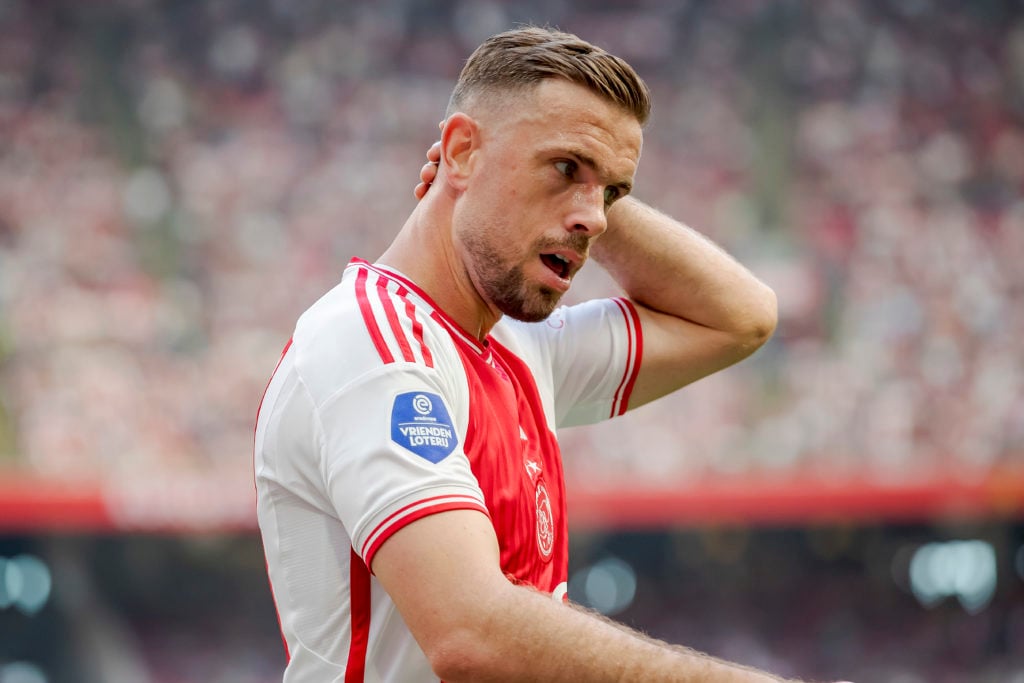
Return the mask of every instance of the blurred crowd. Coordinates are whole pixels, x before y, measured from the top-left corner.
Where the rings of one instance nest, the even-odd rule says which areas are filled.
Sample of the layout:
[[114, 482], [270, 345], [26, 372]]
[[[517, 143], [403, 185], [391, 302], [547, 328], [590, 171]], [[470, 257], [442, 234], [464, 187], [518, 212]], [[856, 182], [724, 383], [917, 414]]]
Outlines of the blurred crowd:
[[[906, 542], [906, 530], [885, 533], [873, 528], [853, 533], [831, 530], [814, 532], [779, 530], [755, 532], [717, 531], [613, 535], [597, 538], [592, 546], [574, 549], [575, 563], [618, 554], [637, 570], [636, 601], [612, 617], [658, 638], [801, 681], [851, 680], [863, 683], [1024, 683], [1024, 583], [1012, 575], [1004, 577], [995, 601], [980, 613], [970, 614], [952, 599], [926, 609], [894, 582], [888, 556]], [[240, 614], [212, 600], [192, 606], [197, 618], [170, 620], [121, 605], [126, 631], [137, 635], [124, 641], [155, 683], [183, 683], [200, 680], [218, 680], [224, 683], [259, 683], [275, 681], [283, 661], [273, 619], [251, 620], [261, 612], [252, 607]], [[199, 632], [192, 632], [195, 623], [207, 623]]]
[[[262, 0], [161, 3], [145, 0], [92, 4], [0, 0], [0, 469], [77, 482], [114, 482], [193, 475], [246, 481], [256, 404], [298, 314], [336, 281], [350, 257], [377, 258], [415, 202], [411, 191], [462, 61], [480, 40], [517, 22], [546, 23], [572, 31], [628, 59], [649, 83], [656, 99], [638, 176], [636, 196], [709, 234], [776, 289], [782, 311], [777, 337], [751, 360], [612, 423], [564, 434], [568, 476], [591, 483], [689, 481], [722, 476], [811, 476], [896, 481], [981, 477], [1024, 468], [1024, 305], [1024, 128], [1024, 7], [1018, 2], [732, 2], [648, 0], [628, 7], [620, 3], [402, 0], [347, 2]], [[573, 301], [615, 291], [598, 271], [580, 279]]]
[[[823, 528], [808, 530], [715, 530], [597, 535], [574, 542], [573, 561], [577, 569], [613, 556], [635, 569], [635, 599], [612, 617], [659, 638], [803, 681], [853, 680], [862, 683], [1024, 683], [1024, 566], [1011, 570], [1012, 555], [1024, 540], [1024, 526], [992, 525], [972, 530], [996, 545], [1001, 574], [994, 600], [983, 609], [967, 611], [951, 598], [926, 608], [910, 594], [896, 567], [906, 549], [951, 532], [923, 527]], [[54, 595], [47, 607], [32, 617], [0, 608], [0, 680], [39, 683], [264, 683], [281, 680], [285, 654], [266, 581], [259, 540], [256, 536], [210, 538], [118, 535], [105, 538], [50, 538], [28, 546], [48, 561], [53, 571]], [[14, 662], [35, 667], [36, 678], [4, 678], [4, 666]], [[569, 596], [582, 602], [577, 570], [570, 571]]]

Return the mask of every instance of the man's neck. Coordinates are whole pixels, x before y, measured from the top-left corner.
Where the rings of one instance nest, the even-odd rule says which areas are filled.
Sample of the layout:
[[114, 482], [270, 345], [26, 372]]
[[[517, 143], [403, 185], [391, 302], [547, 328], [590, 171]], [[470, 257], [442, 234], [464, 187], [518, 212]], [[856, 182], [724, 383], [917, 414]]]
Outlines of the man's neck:
[[436, 305], [469, 334], [482, 341], [501, 317], [500, 313], [487, 305], [475, 287], [453, 242], [450, 203], [446, 197], [431, 198], [428, 194], [414, 210], [393, 242], [377, 261], [381, 264], [396, 269], [414, 282], [429, 295]]

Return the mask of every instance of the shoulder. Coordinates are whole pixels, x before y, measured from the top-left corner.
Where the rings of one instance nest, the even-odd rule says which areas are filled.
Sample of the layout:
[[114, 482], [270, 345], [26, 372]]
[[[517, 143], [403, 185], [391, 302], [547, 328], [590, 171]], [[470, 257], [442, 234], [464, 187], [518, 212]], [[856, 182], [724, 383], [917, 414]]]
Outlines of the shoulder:
[[408, 370], [411, 366], [428, 373], [449, 372], [458, 365], [452, 363], [454, 351], [449, 337], [431, 315], [432, 309], [399, 281], [364, 261], [353, 261], [346, 270], [341, 281], [303, 313], [297, 323], [293, 339], [296, 370], [316, 403], [321, 405], [337, 392], [367, 376]]

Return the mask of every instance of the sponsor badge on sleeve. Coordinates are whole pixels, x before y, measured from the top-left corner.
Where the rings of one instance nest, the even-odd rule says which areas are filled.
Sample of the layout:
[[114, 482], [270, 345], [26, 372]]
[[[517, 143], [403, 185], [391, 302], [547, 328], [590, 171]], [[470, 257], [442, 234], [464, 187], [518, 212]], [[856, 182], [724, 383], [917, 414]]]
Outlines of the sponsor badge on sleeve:
[[391, 437], [394, 442], [421, 457], [433, 463], [438, 463], [452, 453], [459, 442], [453, 424], [442, 398], [437, 394], [426, 392], [406, 392], [396, 396], [393, 406], [391, 420]]

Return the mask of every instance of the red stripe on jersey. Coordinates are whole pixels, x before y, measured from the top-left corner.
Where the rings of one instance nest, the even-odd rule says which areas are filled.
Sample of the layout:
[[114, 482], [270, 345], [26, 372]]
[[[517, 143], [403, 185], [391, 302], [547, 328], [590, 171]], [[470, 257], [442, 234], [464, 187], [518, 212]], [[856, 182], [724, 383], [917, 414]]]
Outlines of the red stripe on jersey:
[[425, 343], [423, 336], [423, 325], [416, 315], [415, 306], [408, 297], [408, 291], [404, 286], [400, 286], [396, 294], [404, 301], [406, 313], [412, 322], [413, 331], [414, 337], [420, 348], [424, 363], [428, 367], [434, 367], [433, 362], [432, 355]]
[[377, 290], [389, 324], [401, 351], [403, 359], [407, 362], [413, 362], [415, 359], [407, 339], [405, 331], [400, 322], [398, 316], [391, 294], [387, 289], [387, 282], [382, 279], [377, 282]]
[[[479, 500], [470, 496], [456, 494], [436, 496], [413, 502], [394, 512], [377, 525], [364, 542], [362, 555], [367, 566], [371, 566], [373, 557], [381, 545], [397, 531], [412, 522], [429, 515], [451, 510], [462, 509], [471, 509], [478, 510], [489, 516], [487, 509]], [[434, 504], [428, 504], [432, 501], [440, 501]]]
[[638, 312], [630, 301], [617, 297], [612, 299], [619, 307], [626, 319], [628, 345], [627, 346], [627, 362], [623, 378], [615, 393], [610, 417], [614, 417], [625, 413], [628, 408], [629, 400], [639, 372], [642, 356], [642, 334]]
[[[286, 659], [290, 661], [290, 652], [287, 640], [284, 634], [280, 612], [277, 605], [277, 601], [272, 582], [269, 579], [269, 562], [264, 549], [265, 567], [267, 572], [268, 582], [281, 637], [284, 648]], [[257, 424], [254, 428], [254, 441], [255, 439], [259, 418], [263, 403], [269, 390], [270, 386], [293, 342], [293, 339], [289, 339], [282, 351], [273, 373], [265, 388], [257, 409], [256, 420]], [[255, 469], [254, 470], [254, 487], [256, 486]], [[255, 443], [254, 445], [254, 459], [255, 457]]]
[[371, 270], [380, 276], [394, 281], [402, 285], [422, 299], [431, 309], [431, 317], [462, 338], [481, 353], [485, 353], [487, 349], [481, 341], [459, 326], [457, 322], [441, 309], [437, 305], [429, 295], [417, 285], [400, 274], [383, 267], [377, 266], [359, 258], [353, 258], [349, 264]]
[[269, 562], [264, 549], [265, 567], [266, 571], [273, 604], [286, 657], [286, 662], [290, 662], [291, 658], [290, 649], [285, 635], [278, 605], [272, 582], [269, 578]]
[[450, 334], [455, 338], [459, 339], [476, 352], [478, 355], [486, 357], [489, 353], [488, 347], [478, 339], [471, 336], [456, 324], [449, 321], [442, 312], [435, 309], [431, 311], [430, 316], [438, 323], [447, 328]]
[[258, 422], [263, 403], [271, 383], [293, 342], [293, 339], [290, 338], [284, 347], [280, 355], [279, 359], [271, 376], [266, 385], [257, 408], [256, 415], [256, 425], [254, 425], [254, 440], [258, 426]]
[[370, 271], [362, 268], [358, 274], [355, 286], [355, 291], [363, 319], [372, 340], [382, 360], [386, 364], [394, 362], [394, 358], [389, 350], [377, 323], [366, 290], [366, 282]]
[[368, 645], [371, 612], [370, 575], [366, 565], [352, 548], [350, 554], [350, 594], [351, 616], [351, 634], [344, 683], [363, 683], [364, 679], [367, 649]]

